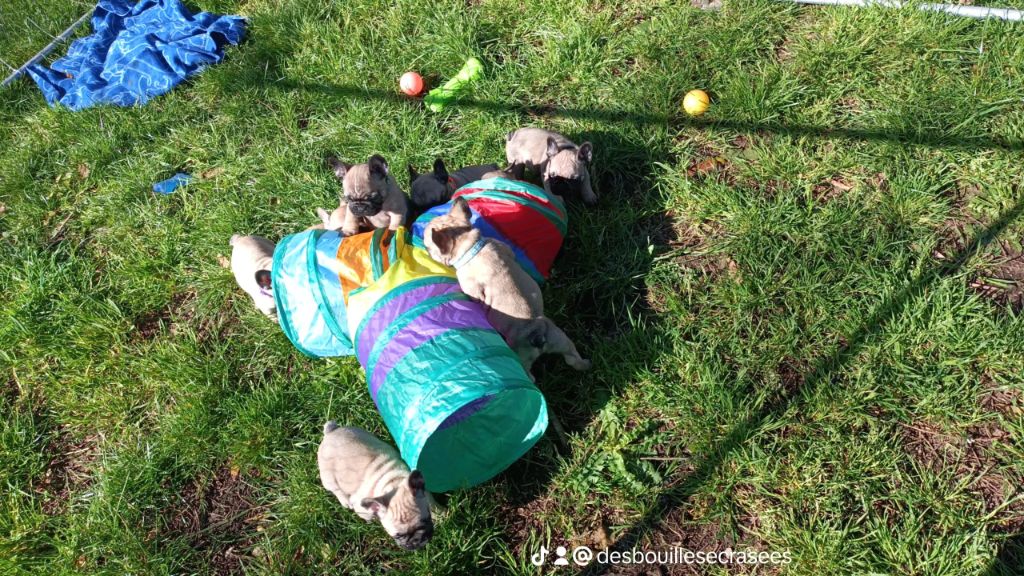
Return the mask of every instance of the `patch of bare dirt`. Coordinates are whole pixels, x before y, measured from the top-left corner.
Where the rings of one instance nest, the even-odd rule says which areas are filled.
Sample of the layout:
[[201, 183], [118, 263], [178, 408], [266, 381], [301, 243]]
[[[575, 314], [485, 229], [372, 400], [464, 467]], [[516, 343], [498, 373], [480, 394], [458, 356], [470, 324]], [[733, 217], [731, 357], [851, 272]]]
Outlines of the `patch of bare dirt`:
[[547, 524], [546, 520], [556, 509], [554, 501], [548, 497], [540, 497], [521, 506], [507, 509], [503, 515], [506, 519], [506, 532], [509, 541], [515, 543], [512, 550], [516, 554], [525, 553], [522, 548], [532, 534], [544, 534]]
[[789, 397], [798, 392], [804, 384], [806, 376], [809, 373], [810, 369], [806, 364], [798, 360], [787, 357], [782, 360], [776, 369], [778, 375], [785, 395]]
[[[679, 267], [697, 272], [707, 283], [712, 283], [724, 274], [732, 275], [737, 282], [741, 280], [739, 266], [729, 255], [715, 249], [723, 234], [721, 226], [711, 221], [691, 222], [680, 217], [671, 211], [666, 211], [649, 233], [651, 244], [659, 248], [661, 253], [655, 256], [655, 260], [668, 260]], [[675, 288], [669, 283], [654, 283], [647, 288], [646, 299], [649, 308], [658, 313], [668, 312], [668, 300]]]
[[[254, 488], [237, 468], [220, 467], [211, 478], [199, 478], [189, 483], [179, 492], [177, 500], [171, 508], [163, 512], [167, 522], [166, 529], [169, 536], [187, 538], [196, 550], [209, 551], [210, 556], [208, 562], [213, 574], [224, 575], [242, 574], [245, 565], [253, 556], [257, 533], [257, 527], [265, 515], [265, 507], [257, 503], [254, 496]], [[249, 477], [257, 477], [256, 471], [251, 471]], [[157, 535], [151, 532], [150, 537]]]
[[138, 337], [143, 340], [152, 340], [162, 332], [163, 328], [170, 320], [169, 310], [167, 308], [158, 310], [147, 312], [138, 317], [135, 322], [135, 327]]
[[985, 511], [989, 513], [997, 511], [995, 529], [1001, 532], [1015, 532], [1024, 528], [1024, 501], [1017, 500], [1002, 508], [1021, 491], [1022, 481], [1014, 472], [1003, 467], [990, 450], [994, 443], [1007, 441], [1010, 434], [993, 422], [987, 422], [969, 427], [964, 435], [955, 435], [944, 432], [935, 425], [923, 421], [903, 426], [902, 443], [905, 451], [919, 464], [936, 474], [952, 473], [957, 483], [967, 483], [969, 491], [983, 503]]
[[1019, 390], [999, 386], [993, 381], [989, 379], [984, 384], [984, 389], [979, 398], [980, 407], [988, 411], [1000, 414], [1009, 419], [1019, 418], [1024, 412], [1024, 394]]
[[200, 340], [204, 340], [214, 329], [212, 320], [205, 319], [196, 324], [196, 294], [192, 290], [174, 294], [169, 304], [160, 309], [147, 312], [139, 316], [134, 323], [137, 333], [136, 338], [147, 341], [156, 338], [166, 329], [171, 335], [177, 336], [188, 328], [194, 328]]
[[54, 440], [46, 447], [46, 453], [51, 455], [51, 459], [44, 474], [33, 486], [33, 491], [41, 496], [43, 513], [54, 516], [64, 513], [73, 494], [90, 484], [90, 471], [95, 461], [98, 449], [98, 437], [90, 436], [80, 439], [74, 439], [66, 429], [61, 428]]
[[881, 191], [885, 191], [889, 190], [889, 182], [887, 177], [883, 172], [878, 172], [867, 179], [866, 183], [870, 187]]
[[679, 222], [675, 225], [676, 240], [667, 244], [674, 249], [679, 249], [680, 253], [675, 256], [674, 261], [684, 267], [699, 271], [705, 276], [713, 278], [726, 272], [733, 273], [738, 273], [739, 269], [735, 261], [727, 255], [713, 251], [712, 247], [723, 234], [721, 227], [717, 223], [706, 221], [701, 223]]
[[780, 41], [775, 47], [774, 53], [776, 61], [780, 63], [785, 63], [791, 61], [793, 57], [793, 48], [795, 35], [788, 35]]
[[[657, 551], [670, 551], [673, 547], [693, 551], [717, 552], [732, 551], [762, 550], [766, 547], [752, 534], [761, 519], [748, 515], [738, 519], [741, 534], [739, 540], [735, 539], [729, 526], [717, 521], [708, 522], [696, 520], [689, 515], [686, 508], [680, 507], [669, 512], [654, 531], [643, 539], [643, 546], [637, 547]], [[707, 567], [699, 564], [680, 564], [644, 565], [632, 567], [621, 573], [635, 575], [681, 575], [704, 574]], [[733, 564], [728, 567], [729, 574], [745, 574], [754, 572], [753, 566]], [[757, 569], [758, 574], [773, 573], [772, 567], [765, 565]]]
[[[1024, 253], [1020, 242], [1010, 241], [1010, 234], [1002, 234], [990, 243], [979, 256], [984, 260], [978, 272], [968, 280], [968, 286], [978, 294], [998, 304], [1018, 311], [1024, 309]], [[982, 234], [988, 225], [972, 216], [966, 208], [969, 199], [979, 191], [974, 185], [964, 185], [957, 188], [953, 196], [953, 213], [939, 229], [942, 240], [932, 255], [936, 260], [955, 263], [965, 256], [964, 251], [970, 248], [978, 234]]]
[[861, 112], [862, 106], [861, 100], [853, 96], [843, 96], [836, 103], [836, 108], [840, 111], [849, 113], [853, 115]]

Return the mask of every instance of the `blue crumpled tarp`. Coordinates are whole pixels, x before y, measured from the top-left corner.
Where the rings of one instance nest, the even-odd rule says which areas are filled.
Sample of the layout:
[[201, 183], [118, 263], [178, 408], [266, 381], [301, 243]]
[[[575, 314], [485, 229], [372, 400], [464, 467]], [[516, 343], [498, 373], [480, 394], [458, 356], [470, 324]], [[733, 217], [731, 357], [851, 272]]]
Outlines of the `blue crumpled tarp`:
[[37, 64], [28, 68], [28, 72], [38, 85], [50, 105], [62, 104], [73, 111], [104, 103], [126, 106], [145, 103], [151, 98], [166, 92], [207, 65], [222, 61], [224, 44], [238, 44], [244, 36], [245, 22], [241, 16], [226, 16], [202, 12], [194, 15], [177, 0], [142, 0], [136, 3], [126, 0], [99, 0], [91, 20], [94, 33], [73, 43], [65, 56], [54, 62], [50, 68]]

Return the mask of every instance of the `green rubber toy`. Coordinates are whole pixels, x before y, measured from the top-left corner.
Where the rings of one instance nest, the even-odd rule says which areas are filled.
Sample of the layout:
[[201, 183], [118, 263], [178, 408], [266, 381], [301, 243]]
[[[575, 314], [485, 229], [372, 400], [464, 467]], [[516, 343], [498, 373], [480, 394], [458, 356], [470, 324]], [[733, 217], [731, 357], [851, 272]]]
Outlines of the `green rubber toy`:
[[430, 91], [424, 99], [427, 108], [433, 112], [441, 112], [476, 80], [483, 74], [483, 65], [476, 57], [470, 57], [460, 71], [456, 75], [443, 85]]

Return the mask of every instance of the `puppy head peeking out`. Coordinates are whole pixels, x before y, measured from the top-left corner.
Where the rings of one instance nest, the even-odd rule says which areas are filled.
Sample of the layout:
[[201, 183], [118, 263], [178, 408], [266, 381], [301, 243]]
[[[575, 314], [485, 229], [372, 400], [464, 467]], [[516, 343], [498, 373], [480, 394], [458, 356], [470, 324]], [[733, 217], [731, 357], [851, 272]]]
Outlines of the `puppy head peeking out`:
[[451, 193], [449, 186], [449, 174], [443, 160], [439, 158], [434, 161], [433, 171], [419, 175], [412, 165], [408, 166], [410, 182], [411, 196], [413, 204], [421, 208], [433, 206], [445, 202]]
[[472, 247], [475, 242], [481, 238], [481, 232], [471, 225], [472, 214], [468, 204], [465, 199], [460, 197], [454, 200], [448, 214], [434, 218], [427, 227], [424, 233], [424, 244], [430, 256], [435, 260], [443, 264], [451, 266], [464, 252]]
[[391, 492], [382, 496], [362, 499], [361, 506], [372, 512], [389, 535], [393, 537], [398, 545], [408, 550], [414, 550], [422, 547], [432, 538], [434, 527], [430, 507], [429, 495], [425, 488], [424, 478], [419, 471], [415, 470]]
[[348, 208], [354, 216], [365, 217], [372, 217], [379, 213], [389, 192], [390, 185], [387, 161], [380, 155], [375, 154], [369, 158], [367, 163], [353, 166], [345, 163], [334, 157], [329, 158], [328, 162], [335, 175], [342, 183], [344, 197]]
[[572, 196], [580, 197], [584, 195], [583, 187], [589, 178], [588, 165], [592, 160], [593, 154], [593, 145], [589, 142], [584, 142], [581, 146], [569, 145], [560, 146], [554, 138], [548, 137], [547, 142], [547, 165], [543, 177], [550, 191], [563, 197]]

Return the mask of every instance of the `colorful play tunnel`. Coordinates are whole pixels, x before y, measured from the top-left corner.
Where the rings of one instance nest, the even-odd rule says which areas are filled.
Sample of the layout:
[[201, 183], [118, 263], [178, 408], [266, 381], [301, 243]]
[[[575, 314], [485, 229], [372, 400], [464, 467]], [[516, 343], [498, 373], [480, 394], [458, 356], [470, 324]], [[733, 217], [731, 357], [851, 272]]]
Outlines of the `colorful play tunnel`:
[[405, 228], [393, 233], [383, 229], [342, 239], [337, 232], [312, 230], [285, 237], [276, 247], [272, 276], [280, 326], [295, 346], [308, 355], [318, 357], [355, 354], [366, 370], [369, 390], [407, 465], [422, 472], [430, 491], [441, 492], [483, 483], [509, 466], [534, 445], [548, 427], [545, 400], [522, 367], [516, 355], [488, 323], [482, 306], [462, 293], [451, 269], [432, 260], [423, 249], [412, 246]]
[[[567, 214], [565, 206], [561, 199], [530, 183], [504, 178], [494, 178], [468, 183], [454, 192], [453, 199], [464, 198], [471, 209], [471, 223], [485, 237], [501, 241], [511, 248], [518, 262], [537, 282], [542, 284], [549, 276], [554, 261], [561, 247], [567, 231]], [[451, 206], [451, 202], [430, 209], [419, 217], [413, 225], [414, 244], [423, 249], [423, 234], [426, 227], [435, 217], [448, 213]]]

